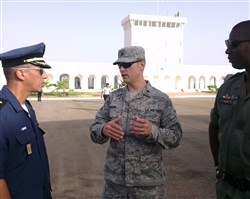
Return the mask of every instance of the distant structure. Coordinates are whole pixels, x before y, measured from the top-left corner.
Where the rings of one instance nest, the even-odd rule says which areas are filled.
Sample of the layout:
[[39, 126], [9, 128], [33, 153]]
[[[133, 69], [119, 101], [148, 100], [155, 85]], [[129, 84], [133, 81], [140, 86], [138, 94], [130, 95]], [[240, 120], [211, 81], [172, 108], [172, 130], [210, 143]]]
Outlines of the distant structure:
[[183, 65], [183, 52], [184, 26], [187, 21], [187, 18], [175, 17], [154, 16], [144, 15], [139, 15], [131, 14], [122, 21], [122, 25], [124, 30], [124, 47], [135, 45], [143, 46], [145, 48], [147, 61], [147, 65], [155, 68], [156, 72], [161, 72], [174, 65]]
[[[176, 17], [156, 16], [142, 15], [130, 14], [122, 21], [122, 25], [124, 30], [124, 47], [136, 45], [143, 46], [145, 49], [147, 62], [146, 67], [145, 74], [147, 74], [147, 78], [154, 81], [154, 85], [164, 91], [168, 90], [172, 90], [177, 87], [170, 82], [171, 78], [170, 75], [171, 75], [170, 71], [174, 71], [174, 68], [178, 67], [183, 65], [183, 60], [184, 26], [188, 19], [179, 17], [179, 12]], [[152, 78], [152, 74], [154, 74]]]
[[[187, 18], [181, 17], [178, 12], [174, 17], [166, 16], [157, 16], [130, 14], [121, 21], [121, 24], [124, 30], [124, 46], [139, 45], [145, 48], [147, 62], [144, 74], [144, 77], [150, 81], [152, 85], [164, 92], [191, 92], [208, 91], [208, 86], [213, 85], [219, 87], [224, 81], [225, 76], [230, 73], [231, 74], [238, 72], [229, 65], [184, 65], [183, 62], [184, 36], [184, 27], [187, 22]], [[118, 69], [110, 63], [98, 63], [60, 62], [48, 62], [53, 66], [52, 69], [48, 70], [50, 83], [55, 83], [58, 81], [68, 79], [68, 88], [81, 92], [100, 92], [104, 85], [109, 82], [111, 87], [115, 89], [119, 87], [122, 80]], [[0, 85], [5, 83], [1, 73], [0, 74]]]

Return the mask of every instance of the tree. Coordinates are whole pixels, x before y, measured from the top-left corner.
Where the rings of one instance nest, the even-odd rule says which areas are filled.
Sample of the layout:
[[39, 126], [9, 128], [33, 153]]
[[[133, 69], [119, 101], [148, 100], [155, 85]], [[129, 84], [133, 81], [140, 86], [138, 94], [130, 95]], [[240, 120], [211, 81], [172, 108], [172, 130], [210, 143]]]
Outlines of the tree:
[[209, 85], [207, 86], [209, 91], [213, 93], [217, 93], [218, 91], [218, 89], [216, 85]]
[[65, 79], [61, 81], [57, 81], [56, 84], [56, 90], [59, 91], [57, 90], [62, 90], [63, 92], [63, 96], [66, 96], [66, 91], [64, 90], [68, 89], [68, 79]]
[[50, 80], [46, 80], [44, 86], [47, 90], [48, 89], [53, 86], [56, 86], [56, 84], [52, 84], [48, 81]]
[[125, 87], [127, 85], [124, 81], [120, 80], [119, 88]]

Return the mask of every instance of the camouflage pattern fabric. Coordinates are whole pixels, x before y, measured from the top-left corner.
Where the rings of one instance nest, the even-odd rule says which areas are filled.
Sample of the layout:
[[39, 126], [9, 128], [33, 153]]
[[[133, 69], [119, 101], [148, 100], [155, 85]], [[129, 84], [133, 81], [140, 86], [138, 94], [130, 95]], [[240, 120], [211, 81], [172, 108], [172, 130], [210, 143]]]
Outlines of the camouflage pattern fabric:
[[[165, 182], [165, 173], [162, 158], [162, 153], [163, 149], [171, 149], [178, 146], [182, 137], [182, 129], [175, 110], [169, 97], [164, 93], [151, 86], [151, 85], [148, 81], [146, 87], [136, 95], [133, 99], [129, 100], [126, 99], [126, 93], [128, 92], [128, 88], [126, 87], [115, 90], [97, 113], [95, 119], [90, 128], [92, 141], [96, 143], [102, 144], [106, 143], [109, 139], [102, 135], [102, 129], [106, 123], [116, 118], [121, 115], [123, 119], [119, 123], [125, 133], [124, 139], [117, 141], [110, 139], [110, 143], [107, 153], [106, 162], [104, 171], [105, 179], [111, 182], [119, 185], [134, 186], [154, 186], [163, 185]], [[147, 137], [143, 136], [139, 136], [131, 133], [130, 122], [133, 121], [135, 116], [149, 120], [152, 124], [152, 131], [151, 135]]]
[[105, 184], [104, 189], [102, 195], [102, 199], [164, 199], [165, 187], [164, 185], [154, 186], [149, 186], [133, 187], [135, 186], [127, 187], [122, 185], [118, 185], [108, 181], [105, 181]]

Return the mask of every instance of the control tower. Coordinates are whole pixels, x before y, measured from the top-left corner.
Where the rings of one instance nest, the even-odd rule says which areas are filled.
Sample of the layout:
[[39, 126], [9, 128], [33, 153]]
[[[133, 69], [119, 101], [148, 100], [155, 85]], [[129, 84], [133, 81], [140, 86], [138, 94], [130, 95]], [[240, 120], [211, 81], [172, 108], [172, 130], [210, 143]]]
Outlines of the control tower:
[[173, 67], [178, 66], [183, 64], [183, 44], [184, 26], [187, 21], [187, 18], [180, 17], [178, 12], [174, 17], [166, 16], [157, 16], [145, 15], [131, 14], [124, 18], [121, 23], [123, 27], [124, 31], [124, 47], [137, 45], [141, 46], [145, 48], [146, 56], [146, 63], [147, 61], [146, 72], [150, 67], [150, 73], [152, 72], [158, 74], [163, 72], [170, 71], [170, 68]]

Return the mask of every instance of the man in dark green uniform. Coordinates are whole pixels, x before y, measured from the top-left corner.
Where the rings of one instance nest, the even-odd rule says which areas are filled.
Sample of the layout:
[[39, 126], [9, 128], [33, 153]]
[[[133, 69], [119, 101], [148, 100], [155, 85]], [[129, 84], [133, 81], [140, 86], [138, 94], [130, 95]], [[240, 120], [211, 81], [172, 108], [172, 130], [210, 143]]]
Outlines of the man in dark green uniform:
[[229, 39], [225, 41], [227, 46], [226, 53], [228, 56], [229, 61], [235, 69], [245, 69], [245, 72], [240, 72], [229, 78], [220, 88], [216, 97], [215, 103], [210, 116], [211, 120], [209, 126], [209, 133], [210, 145], [213, 156], [216, 169], [216, 176], [218, 180], [216, 184], [217, 199], [250, 199], [250, 94], [250, 20], [238, 23], [234, 26], [229, 36]]

